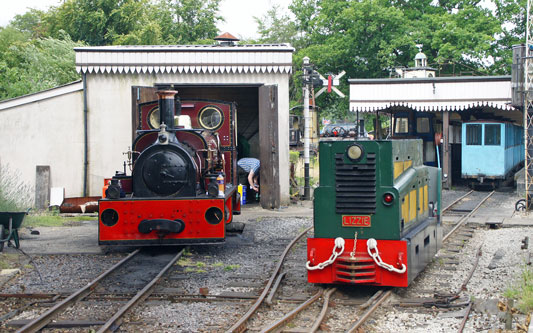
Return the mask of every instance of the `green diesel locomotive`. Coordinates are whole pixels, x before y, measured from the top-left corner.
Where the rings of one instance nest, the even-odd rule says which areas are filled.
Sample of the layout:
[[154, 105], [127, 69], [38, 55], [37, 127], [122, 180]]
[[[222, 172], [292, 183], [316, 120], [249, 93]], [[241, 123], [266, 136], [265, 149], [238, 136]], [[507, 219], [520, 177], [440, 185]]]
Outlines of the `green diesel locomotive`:
[[441, 200], [441, 169], [422, 165], [422, 140], [374, 140], [347, 138], [325, 138], [319, 143], [320, 185], [314, 192], [314, 237], [308, 238], [307, 247], [308, 263], [308, 281], [312, 283], [338, 283], [406, 287], [423, 269], [441, 247], [442, 237], [442, 227], [440, 218]]

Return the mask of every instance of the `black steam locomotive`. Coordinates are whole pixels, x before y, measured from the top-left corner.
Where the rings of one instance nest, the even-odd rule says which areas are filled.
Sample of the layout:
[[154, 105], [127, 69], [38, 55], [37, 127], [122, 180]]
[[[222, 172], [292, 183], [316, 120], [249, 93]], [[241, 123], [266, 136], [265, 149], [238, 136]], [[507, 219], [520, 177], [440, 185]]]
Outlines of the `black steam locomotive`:
[[131, 153], [132, 174], [118, 173], [112, 178], [106, 180], [105, 195], [99, 202], [99, 245], [162, 245], [219, 243], [225, 240], [227, 224], [231, 222], [234, 214], [240, 214], [240, 200], [236, 185], [237, 180], [235, 104], [221, 101], [193, 99], [181, 101], [175, 90], [159, 90], [159, 100], [141, 104], [138, 111], [140, 127], [134, 140]]

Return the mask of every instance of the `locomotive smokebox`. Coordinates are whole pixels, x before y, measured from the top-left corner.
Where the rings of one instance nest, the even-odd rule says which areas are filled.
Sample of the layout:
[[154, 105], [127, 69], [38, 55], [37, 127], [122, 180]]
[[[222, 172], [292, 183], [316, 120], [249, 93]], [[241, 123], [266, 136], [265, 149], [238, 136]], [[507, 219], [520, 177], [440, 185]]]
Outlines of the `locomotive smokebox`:
[[175, 96], [178, 92], [174, 90], [159, 90], [157, 92], [159, 99], [160, 122], [166, 124], [166, 130], [170, 131], [174, 130], [175, 100]]

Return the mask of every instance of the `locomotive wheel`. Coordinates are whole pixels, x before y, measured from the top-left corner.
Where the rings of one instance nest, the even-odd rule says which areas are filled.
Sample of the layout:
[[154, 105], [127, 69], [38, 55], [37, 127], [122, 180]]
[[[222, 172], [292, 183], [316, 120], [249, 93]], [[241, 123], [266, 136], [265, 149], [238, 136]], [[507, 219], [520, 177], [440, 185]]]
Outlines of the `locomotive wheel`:
[[526, 209], [526, 200], [524, 199], [519, 199], [515, 204], [515, 211], [525, 211]]

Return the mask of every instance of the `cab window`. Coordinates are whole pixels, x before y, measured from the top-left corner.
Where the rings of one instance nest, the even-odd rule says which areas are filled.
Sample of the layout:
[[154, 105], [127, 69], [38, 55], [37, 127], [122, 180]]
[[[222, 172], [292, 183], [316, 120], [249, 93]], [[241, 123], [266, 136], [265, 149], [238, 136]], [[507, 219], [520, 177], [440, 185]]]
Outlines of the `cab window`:
[[485, 137], [484, 144], [486, 145], [495, 146], [499, 146], [501, 143], [501, 129], [500, 131], [501, 125], [499, 124], [486, 124], [485, 127]]
[[430, 125], [429, 118], [425, 117], [419, 117], [421, 118], [417, 118], [417, 133], [429, 133], [430, 131]]
[[406, 117], [399, 117], [395, 119], [395, 133], [403, 134], [407, 134], [409, 130], [408, 122], [408, 118]]
[[482, 125], [478, 124], [468, 124], [470, 125], [466, 125], [466, 144], [469, 145], [481, 145], [482, 131]]

